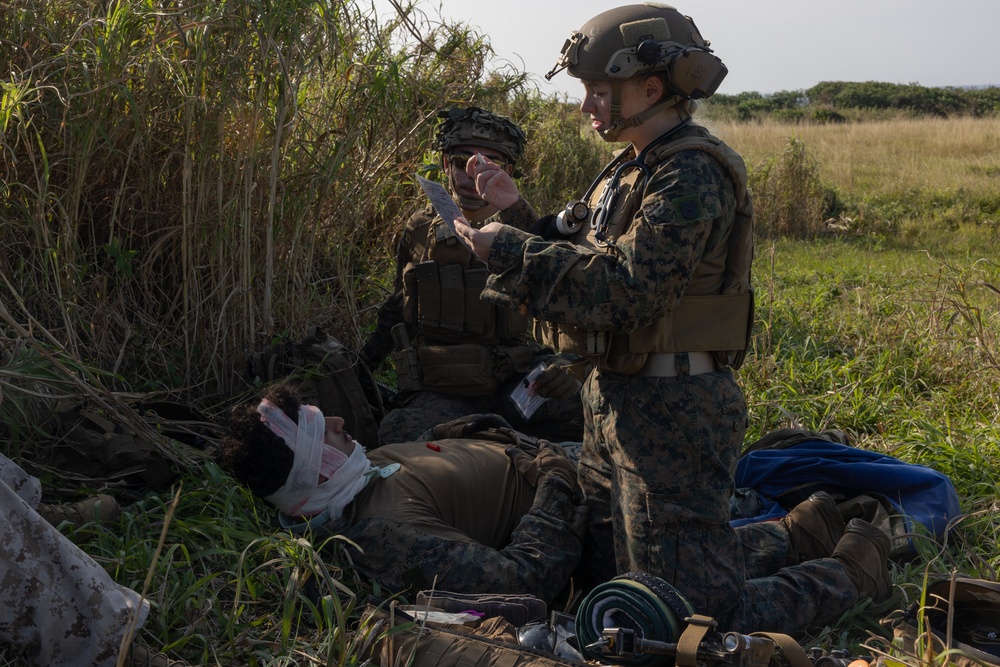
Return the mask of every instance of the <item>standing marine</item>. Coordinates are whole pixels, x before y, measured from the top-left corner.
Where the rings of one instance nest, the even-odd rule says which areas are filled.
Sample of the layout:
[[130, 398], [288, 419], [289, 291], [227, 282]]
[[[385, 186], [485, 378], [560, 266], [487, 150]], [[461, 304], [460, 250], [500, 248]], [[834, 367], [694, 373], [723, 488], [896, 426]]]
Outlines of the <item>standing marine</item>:
[[[545, 322], [543, 341], [564, 353], [581, 354], [594, 365], [583, 386], [585, 428], [579, 474], [591, 515], [584, 558], [599, 580], [634, 571], [656, 575], [683, 592], [698, 613], [713, 616], [723, 629], [744, 632], [767, 630], [797, 635], [812, 626], [832, 621], [864, 597], [886, 598], [892, 590], [887, 568], [888, 538], [875, 527], [856, 518], [845, 527], [830, 497], [816, 496], [789, 520], [738, 534], [729, 524], [729, 501], [748, 416], [746, 401], [734, 375], [747, 349], [753, 317], [750, 271], [753, 252], [752, 205], [744, 162], [736, 152], [691, 119], [695, 100], [713, 95], [728, 71], [690, 19], [671, 6], [649, 3], [621, 6], [596, 15], [568, 38], [551, 76], [565, 68], [585, 86], [581, 108], [603, 140], [629, 143], [597, 178], [585, 196], [556, 217], [544, 238], [524, 232], [524, 225], [456, 226], [491, 270], [484, 299]], [[518, 200], [517, 186], [489, 164], [468, 167], [487, 200], [503, 212]], [[785, 555], [764, 565], [763, 553]]]
[[[375, 370], [391, 352], [404, 405], [388, 413], [379, 426], [380, 443], [415, 440], [432, 426], [471, 414], [495, 413], [524, 434], [555, 440], [580, 440], [582, 436], [582, 407], [579, 393], [580, 381], [565, 373], [563, 361], [531, 339], [526, 316], [480, 299], [488, 274], [487, 266], [467, 248], [429, 204], [409, 218], [398, 242], [394, 291], [379, 308], [376, 327], [360, 351], [368, 367]], [[521, 197], [502, 212], [482, 199], [465, 167], [470, 160], [482, 160], [511, 177], [525, 150], [526, 138], [521, 129], [506, 117], [475, 107], [440, 110], [435, 144], [452, 193], [469, 224], [480, 227], [493, 219], [530, 228], [538, 216]], [[526, 418], [508, 397], [529, 372], [545, 362], [546, 370], [531, 388], [547, 399]]]

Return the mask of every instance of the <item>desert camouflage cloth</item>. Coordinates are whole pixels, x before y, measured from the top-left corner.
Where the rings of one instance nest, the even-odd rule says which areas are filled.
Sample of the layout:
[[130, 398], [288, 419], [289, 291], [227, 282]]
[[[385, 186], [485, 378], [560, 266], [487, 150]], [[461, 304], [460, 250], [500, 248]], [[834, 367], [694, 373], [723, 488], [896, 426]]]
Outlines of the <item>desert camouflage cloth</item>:
[[[487, 412], [500, 414], [516, 429], [530, 435], [555, 440], [580, 440], [582, 436], [582, 407], [580, 398], [551, 399], [529, 419], [523, 418], [507, 397], [520, 378], [513, 378], [502, 386], [495, 394], [474, 398], [451, 396], [427, 389], [402, 395], [402, 406], [389, 412], [380, 424], [379, 440], [382, 444], [411, 441], [435, 425], [466, 415]], [[395, 290], [379, 308], [376, 327], [363, 346], [361, 354], [367, 365], [374, 371], [395, 347], [391, 331], [394, 326], [404, 322], [404, 300], [407, 288], [403, 275], [406, 266], [429, 260], [439, 227], [444, 226], [443, 220], [429, 207], [414, 214], [405, 225], [397, 246]], [[520, 200], [515, 206], [490, 219], [529, 227], [537, 216], [526, 202]], [[544, 361], [553, 359], [554, 355], [541, 353], [544, 349], [533, 343], [525, 330], [520, 336], [520, 343], [535, 345], [539, 352], [532, 360], [532, 367]], [[468, 261], [470, 265], [483, 265], [470, 251]], [[420, 345], [422, 341], [411, 332], [415, 345]]]
[[35, 512], [41, 497], [40, 483], [9, 459], [0, 454], [0, 640], [17, 645], [25, 645], [28, 658], [33, 664], [46, 667], [110, 667], [116, 664], [122, 639], [134, 618], [133, 630], [141, 627], [148, 613], [148, 603], [137, 593], [115, 583], [105, 570]]
[[[746, 632], [764, 630], [798, 634], [811, 625], [835, 618], [858, 599], [841, 565], [829, 558], [771, 573], [780, 565], [787, 545], [769, 543], [786, 539], [778, 532], [747, 533], [747, 549], [728, 523], [735, 468], [745, 431], [747, 412], [743, 394], [728, 369], [690, 377], [685, 353], [677, 354], [678, 377], [646, 377], [594, 370], [583, 386], [585, 428], [579, 475], [591, 513], [584, 563], [604, 577], [631, 571], [649, 572], [666, 580], [687, 596], [698, 612], [712, 616], [726, 629]], [[720, 164], [704, 151], [688, 150], [657, 161], [641, 196], [624, 200], [637, 202], [637, 210], [623, 212], [630, 228], [616, 238], [616, 249], [605, 251], [563, 242], [546, 242], [509, 226], [497, 234], [488, 263], [492, 275], [483, 296], [509, 308], [524, 308], [531, 317], [586, 329], [628, 334], [664, 315], [678, 303], [695, 273], [701, 257], [717, 254], [735, 220], [736, 198], [731, 178]], [[668, 152], [669, 143], [651, 152]]]
[[351, 558], [362, 572], [392, 592], [408, 591], [412, 594], [436, 584], [438, 589], [462, 593], [532, 594], [548, 602], [566, 585], [579, 560], [586, 527], [586, 507], [575, 504], [566, 488], [546, 475], [537, 490], [518, 473], [505, 452], [507, 444], [477, 440], [445, 439], [386, 445], [370, 451], [367, 456], [375, 466], [401, 465], [398, 471], [385, 478], [376, 475], [345, 512], [344, 519], [322, 526], [287, 526], [296, 533], [311, 529], [317, 537], [329, 532], [342, 535], [360, 547], [361, 553], [351, 549]]

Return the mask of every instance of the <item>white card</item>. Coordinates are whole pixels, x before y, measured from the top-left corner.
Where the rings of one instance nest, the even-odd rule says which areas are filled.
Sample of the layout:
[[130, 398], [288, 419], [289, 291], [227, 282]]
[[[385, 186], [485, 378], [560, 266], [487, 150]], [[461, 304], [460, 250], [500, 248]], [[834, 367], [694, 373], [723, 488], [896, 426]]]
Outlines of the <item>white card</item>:
[[537, 394], [529, 394], [528, 387], [532, 381], [538, 377], [546, 368], [546, 363], [541, 363], [525, 376], [510, 394], [510, 399], [524, 419], [528, 420], [548, 399]]
[[432, 204], [435, 210], [448, 226], [452, 232], [466, 248], [474, 253], [473, 249], [457, 231], [454, 222], [456, 218], [462, 216], [461, 210], [444, 187], [439, 183], [416, 175], [417, 181]]

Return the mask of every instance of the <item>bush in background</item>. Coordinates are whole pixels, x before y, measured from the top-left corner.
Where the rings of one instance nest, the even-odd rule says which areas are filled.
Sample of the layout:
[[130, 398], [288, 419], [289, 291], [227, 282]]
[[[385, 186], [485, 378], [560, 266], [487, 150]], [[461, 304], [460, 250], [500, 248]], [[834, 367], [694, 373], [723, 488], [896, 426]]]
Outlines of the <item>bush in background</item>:
[[755, 231], [758, 236], [769, 238], [782, 237], [807, 238], [822, 232], [825, 215], [825, 190], [821, 180], [819, 164], [809, 153], [804, 142], [793, 137], [789, 141], [782, 153], [767, 160], [761, 167], [751, 170], [750, 185], [754, 199]]

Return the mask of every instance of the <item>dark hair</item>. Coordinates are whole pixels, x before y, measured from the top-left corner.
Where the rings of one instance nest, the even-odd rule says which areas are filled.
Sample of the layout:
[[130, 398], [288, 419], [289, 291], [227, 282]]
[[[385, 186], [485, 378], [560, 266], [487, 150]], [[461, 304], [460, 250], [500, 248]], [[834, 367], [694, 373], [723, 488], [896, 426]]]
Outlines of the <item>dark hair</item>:
[[[227, 433], [222, 440], [222, 461], [237, 479], [248, 486], [256, 496], [263, 497], [273, 494], [284, 484], [292, 468], [294, 453], [279, 436], [275, 435], [262, 421], [256, 409], [260, 399], [236, 406], [230, 411]], [[276, 405], [294, 421], [298, 421], [299, 396], [294, 387], [285, 383], [278, 383], [266, 389], [262, 396]]]
[[[678, 93], [673, 87], [668, 72], [664, 70], [659, 70], [647, 74], [641, 77], [643, 81], [650, 76], [655, 76], [663, 83], [663, 90], [657, 103], [663, 102]], [[693, 114], [697, 105], [697, 101], [685, 97], [673, 106], [680, 108], [688, 114]]]

